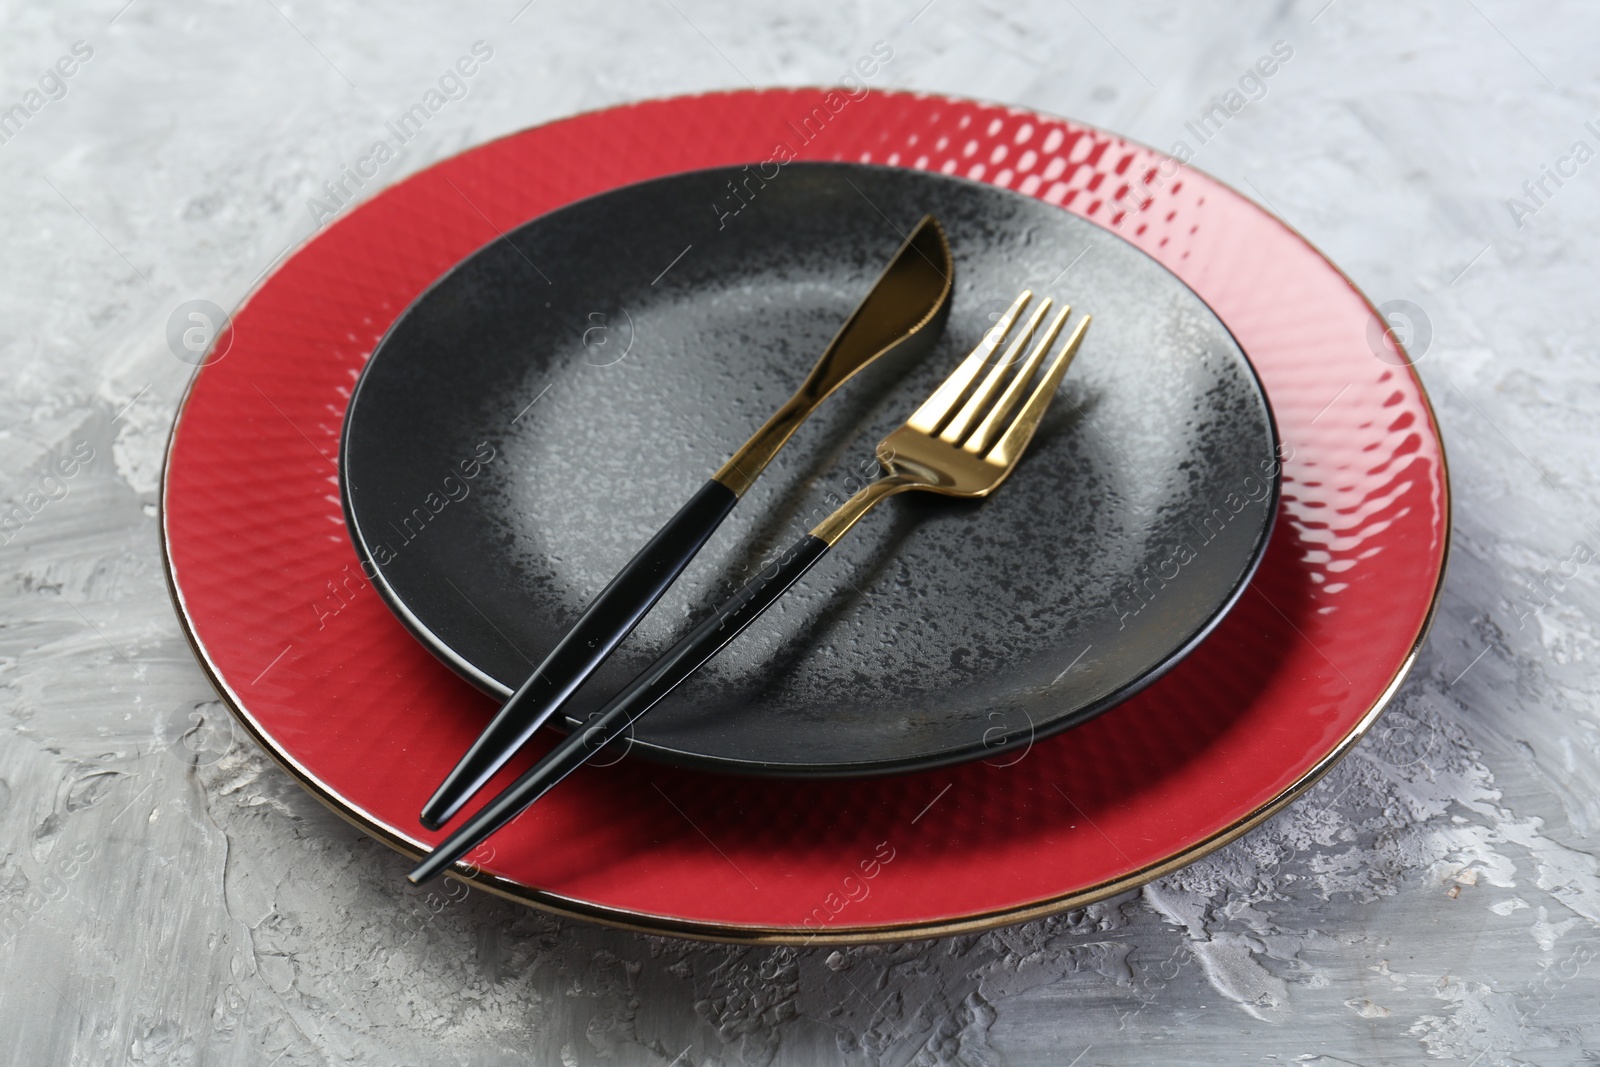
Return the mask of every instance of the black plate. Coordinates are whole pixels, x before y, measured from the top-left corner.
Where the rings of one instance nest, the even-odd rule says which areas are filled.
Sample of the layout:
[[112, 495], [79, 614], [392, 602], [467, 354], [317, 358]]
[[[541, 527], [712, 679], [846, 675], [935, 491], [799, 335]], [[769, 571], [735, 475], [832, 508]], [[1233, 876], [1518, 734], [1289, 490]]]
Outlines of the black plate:
[[487, 692], [506, 697], [624, 562], [793, 389], [919, 216], [933, 212], [947, 228], [957, 267], [947, 335], [921, 363], [873, 366], [814, 414], [650, 616], [564, 710], [581, 721], [703, 614], [876, 470], [872, 451], [979, 339], [1016, 292], [1026, 286], [1092, 313], [1095, 321], [1050, 414], [1010, 482], [990, 500], [971, 503], [909, 493], [878, 508], [769, 613], [636, 726], [633, 750], [685, 764], [755, 773], [850, 775], [1001, 756], [1107, 709], [1150, 682], [1196, 644], [1241, 593], [1265, 546], [1276, 510], [1275, 430], [1261, 385], [1228, 330], [1191, 289], [1135, 247], [1057, 207], [986, 185], [916, 171], [860, 165], [790, 163], [763, 184], [755, 169], [693, 172], [618, 189], [538, 218], [479, 250], [438, 281], [399, 318], [368, 363], [347, 411], [341, 468], [346, 512], [355, 542], [394, 612], [436, 655]]

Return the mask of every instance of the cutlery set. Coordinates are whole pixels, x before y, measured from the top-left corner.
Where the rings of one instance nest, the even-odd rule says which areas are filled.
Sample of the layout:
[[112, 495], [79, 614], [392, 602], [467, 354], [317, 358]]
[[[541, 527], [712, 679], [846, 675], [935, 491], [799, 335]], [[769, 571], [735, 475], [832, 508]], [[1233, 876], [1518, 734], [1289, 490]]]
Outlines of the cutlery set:
[[[440, 874], [616, 738], [763, 614], [878, 503], [907, 490], [961, 498], [984, 498], [1004, 483], [1025, 451], [1086, 333], [1090, 317], [1082, 315], [1058, 353], [1045, 365], [1072, 310], [1065, 306], [1045, 323], [1053, 301], [1042, 299], [1013, 337], [1013, 329], [1034, 295], [1025, 289], [961, 363], [875, 452], [884, 474], [860, 489], [630, 682], [583, 728], [574, 730], [539, 762], [454, 831], [407, 876], [418, 885]], [[429, 830], [441, 829], [561, 707], [650, 611], [806, 418], [846, 381], [879, 358], [923, 355], [932, 348], [948, 314], [955, 263], [939, 222], [925, 215], [833, 339], [800, 387], [618, 573], [504, 705], [423, 807], [419, 821]]]

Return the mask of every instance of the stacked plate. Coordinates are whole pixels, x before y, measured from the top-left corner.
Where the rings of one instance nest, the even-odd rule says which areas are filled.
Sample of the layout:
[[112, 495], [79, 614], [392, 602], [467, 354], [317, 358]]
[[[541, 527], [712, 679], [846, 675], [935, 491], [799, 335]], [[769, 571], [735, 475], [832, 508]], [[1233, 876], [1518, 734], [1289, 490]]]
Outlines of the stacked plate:
[[[164, 487], [164, 528], [173, 588], [199, 657], [246, 728], [314, 793], [376, 835], [413, 855], [439, 840], [415, 821], [423, 802], [494, 712], [617, 569], [795, 385], [920, 216], [943, 222], [957, 263], [952, 308], [941, 345], [919, 362], [877, 365], [819, 411], [646, 621], [565, 709], [569, 729], [875, 468], [873, 449], [1027, 286], [1093, 313], [1096, 322], [1039, 437], [1005, 489], [981, 504], [896, 500], [634, 731], [492, 839], [471, 875], [485, 886], [553, 910], [658, 932], [747, 941], [864, 941], [970, 930], [1073, 907], [1150, 879], [1234, 838], [1309, 787], [1371, 724], [1411, 663], [1437, 596], [1449, 530], [1443, 451], [1420, 384], [1367, 302], [1332, 265], [1284, 225], [1218, 182], [1104, 132], [1037, 114], [947, 99], [873, 93], [803, 143], [789, 122], [823, 100], [819, 91], [766, 91], [672, 99], [584, 115], [493, 142], [431, 168], [350, 211], [287, 260], [242, 307], [195, 379], [174, 431]], [[490, 787], [504, 786], [550, 744], [541, 738]]]

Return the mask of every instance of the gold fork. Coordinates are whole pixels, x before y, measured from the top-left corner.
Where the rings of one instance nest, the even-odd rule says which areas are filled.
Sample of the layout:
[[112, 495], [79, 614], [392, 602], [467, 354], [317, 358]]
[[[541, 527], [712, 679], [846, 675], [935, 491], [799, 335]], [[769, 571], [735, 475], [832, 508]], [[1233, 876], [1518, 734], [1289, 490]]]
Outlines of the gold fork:
[[514, 783], [441, 843], [407, 878], [417, 885], [435, 876], [505, 824], [628, 727], [713, 656], [775, 602], [877, 503], [901, 492], [920, 490], [967, 498], [988, 497], [1008, 478], [1033, 436], [1087, 330], [1091, 317], [1085, 314], [1013, 418], [1014, 412], [1071, 313], [1070, 305], [1059, 310], [1007, 382], [1006, 378], [1049, 310], [1052, 302], [1044, 298], [1003, 354], [972, 388], [1034, 294], [1024, 289], [996, 325], [909, 419], [879, 443], [876, 452], [886, 474], [857, 491], [802, 539], [669, 650], [604, 707], [589, 724], [571, 734]]

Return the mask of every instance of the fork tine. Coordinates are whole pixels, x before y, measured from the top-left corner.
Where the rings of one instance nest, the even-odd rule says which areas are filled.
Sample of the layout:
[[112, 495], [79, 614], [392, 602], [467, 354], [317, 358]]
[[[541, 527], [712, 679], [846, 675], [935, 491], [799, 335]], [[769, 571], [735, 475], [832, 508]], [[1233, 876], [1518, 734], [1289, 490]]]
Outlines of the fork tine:
[[994, 351], [1009, 332], [1017, 316], [1032, 297], [1032, 290], [1023, 290], [1007, 311], [960, 365], [908, 419], [905, 424], [918, 431], [932, 436], [951, 409], [955, 406]]
[[1062, 351], [1056, 358], [1021, 410], [985, 459], [1009, 467], [1015, 462], [1030, 441], [1045, 411], [1050, 404], [1069, 364], [1080, 346], [1092, 317], [1086, 314], [1079, 322]]
[[1008, 386], [1004, 393], [991, 409], [963, 447], [968, 453], [980, 456], [986, 452], [1006, 426], [1010, 415], [1024, 391], [1032, 382], [1038, 368], [1054, 343], [1071, 311], [1071, 305], [1066, 305], [1058, 312]]
[[1030, 338], [1035, 334], [1042, 319], [1052, 305], [1052, 301], [1046, 297], [1033, 311], [1022, 329], [1011, 342], [1000, 359], [996, 361], [978, 387], [940, 434], [940, 439], [951, 444], [959, 444], [982, 414], [995, 394], [1000, 388], [1007, 371], [1016, 365]]

